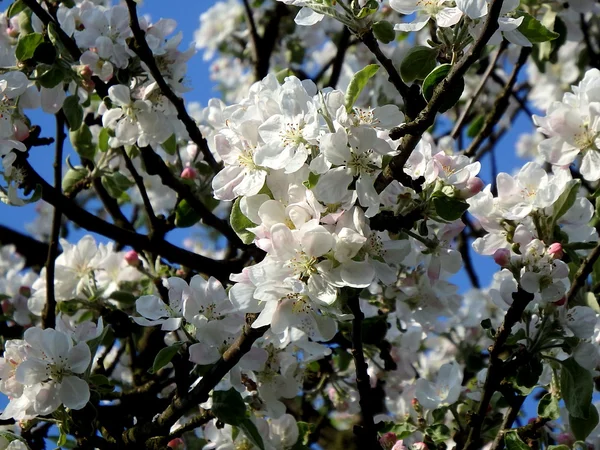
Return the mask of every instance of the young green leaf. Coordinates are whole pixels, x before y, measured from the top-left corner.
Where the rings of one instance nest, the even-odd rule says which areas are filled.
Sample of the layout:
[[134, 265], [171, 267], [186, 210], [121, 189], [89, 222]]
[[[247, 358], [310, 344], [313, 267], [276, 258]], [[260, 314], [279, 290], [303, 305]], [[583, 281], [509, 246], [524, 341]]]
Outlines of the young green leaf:
[[579, 365], [572, 356], [562, 362], [560, 377], [560, 384], [562, 396], [571, 417], [583, 419], [588, 419], [590, 412], [590, 405], [592, 401], [593, 385], [593, 378], [590, 372]]
[[246, 229], [257, 226], [245, 216], [242, 212], [239, 204], [240, 202], [240, 198], [237, 198], [233, 204], [230, 216], [230, 222], [233, 229], [240, 238], [245, 244], [249, 244], [253, 242], [255, 235]]
[[77, 130], [81, 127], [83, 119], [83, 109], [79, 102], [79, 97], [75, 95], [67, 97], [64, 101], [62, 108], [66, 118], [68, 126], [71, 131]]
[[200, 214], [184, 199], [177, 204], [176, 211], [175, 225], [179, 228], [185, 228], [190, 227], [196, 224], [201, 218]]
[[32, 58], [34, 54], [36, 49], [44, 40], [43, 35], [39, 33], [31, 33], [24, 35], [20, 36], [16, 45], [15, 54], [16, 58], [20, 61], [24, 61]]
[[157, 354], [154, 360], [152, 368], [148, 372], [153, 374], [158, 372], [162, 368], [168, 364], [175, 356], [181, 348], [183, 344], [182, 342], [176, 342], [168, 347], [162, 348]]
[[553, 205], [553, 211], [551, 228], [553, 229], [556, 223], [571, 207], [574, 203], [581, 184], [581, 180], [570, 180], [566, 185], [562, 194], [558, 198]]
[[[451, 71], [452, 65], [450, 64], [444, 64], [435, 68], [425, 79], [422, 86], [422, 93], [425, 100], [429, 101], [432, 97], [435, 89]], [[451, 90], [444, 93], [444, 98], [440, 105], [439, 111], [444, 112], [448, 110], [458, 102], [464, 90], [464, 79], [461, 78], [456, 86]]]
[[572, 432], [576, 439], [581, 440], [585, 440], [598, 424], [600, 418], [596, 407], [590, 403], [587, 418], [580, 418], [569, 415], [569, 424]]
[[465, 201], [447, 196], [440, 196], [438, 197], [434, 197], [432, 201], [437, 215], [442, 219], [450, 222], [459, 219], [468, 208], [470, 206]]
[[504, 434], [504, 440], [507, 450], [530, 450], [530, 447], [525, 444], [521, 439], [516, 431], [510, 431]]
[[411, 48], [403, 59], [400, 65], [400, 74], [404, 82], [408, 83], [416, 80], [423, 80], [435, 69], [437, 62], [436, 60], [438, 52], [436, 49], [424, 46], [416, 46]]
[[529, 14], [524, 12], [519, 12], [518, 15], [524, 18], [517, 30], [522, 34], [532, 43], [540, 43], [557, 39], [560, 35], [557, 33], [548, 29], [539, 21]]
[[92, 141], [92, 136], [91, 132], [86, 124], [82, 124], [79, 128], [69, 132], [69, 138], [71, 143], [73, 147], [81, 157], [86, 159], [93, 160], [96, 151], [96, 147]]
[[395, 38], [395, 33], [393, 25], [389, 22], [384, 20], [376, 22], [372, 25], [373, 34], [375, 35], [376, 39], [385, 44], [392, 42]]
[[537, 410], [538, 416], [552, 420], [556, 420], [560, 415], [560, 411], [558, 401], [556, 397], [549, 393], [546, 393], [539, 402]]
[[345, 97], [345, 107], [348, 112], [352, 111], [354, 104], [369, 80], [371, 78], [376, 74], [379, 69], [379, 66], [375, 64], [371, 64], [366, 66], [366, 67], [355, 73], [347, 89]]
[[241, 396], [235, 389], [232, 388], [226, 391], [214, 391], [212, 397], [212, 406], [211, 410], [215, 417], [224, 423], [236, 426], [239, 426], [247, 418], [246, 413], [246, 405]]

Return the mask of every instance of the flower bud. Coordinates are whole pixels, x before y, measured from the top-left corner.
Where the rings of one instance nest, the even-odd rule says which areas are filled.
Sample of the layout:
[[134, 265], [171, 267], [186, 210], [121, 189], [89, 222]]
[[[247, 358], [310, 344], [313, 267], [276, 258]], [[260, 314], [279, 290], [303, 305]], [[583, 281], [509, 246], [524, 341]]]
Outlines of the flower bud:
[[548, 249], [548, 254], [550, 254], [553, 258], [557, 259], [561, 259], [564, 254], [561, 243], [556, 242], [552, 244], [551, 244]]
[[507, 249], [502, 248], [497, 250], [496, 250], [493, 255], [494, 260], [499, 266], [504, 267], [508, 266], [508, 265], [510, 261], [510, 251]]
[[388, 432], [379, 438], [379, 443], [384, 450], [391, 450], [394, 445], [398, 440], [396, 434], [392, 432]]
[[139, 256], [137, 252], [133, 250], [129, 250], [125, 255], [124, 258], [127, 263], [132, 266], [137, 266], [140, 262]]
[[412, 449], [415, 450], [428, 450], [428, 446], [423, 442], [417, 442], [412, 445]]
[[467, 182], [467, 188], [469, 192], [472, 196], [477, 194], [478, 193], [482, 190], [484, 186], [484, 182], [478, 177], [472, 177], [474, 178], [470, 178]]
[[404, 445], [403, 440], [398, 440], [394, 445], [391, 450], [408, 450], [408, 448]]
[[171, 440], [167, 443], [167, 447], [177, 450], [181, 450], [185, 449], [185, 442], [180, 438], [176, 438]]
[[23, 142], [27, 137], [28, 138], [30, 134], [29, 127], [21, 120], [16, 120], [13, 124], [14, 135], [16, 140]]
[[82, 86], [86, 91], [92, 93], [95, 88], [95, 84], [93, 80], [89, 79], [83, 79], [81, 85], [82, 83]]
[[192, 180], [196, 179], [197, 175], [197, 174], [196, 170], [190, 167], [186, 167], [181, 173], [181, 178], [186, 179]]
[[90, 67], [86, 65], [83, 65], [79, 70], [79, 75], [84, 78], [91, 78], [91, 77], [93, 73]]
[[570, 446], [575, 443], [575, 439], [571, 433], [560, 433], [556, 438], [557, 444], [562, 445], [566, 445]]
[[29, 298], [31, 295], [31, 288], [28, 286], [21, 286], [19, 289], [19, 294], [25, 297]]
[[562, 298], [555, 302], [552, 303], [557, 306], [561, 306], [565, 305], [566, 301], [566, 296], [563, 296]]

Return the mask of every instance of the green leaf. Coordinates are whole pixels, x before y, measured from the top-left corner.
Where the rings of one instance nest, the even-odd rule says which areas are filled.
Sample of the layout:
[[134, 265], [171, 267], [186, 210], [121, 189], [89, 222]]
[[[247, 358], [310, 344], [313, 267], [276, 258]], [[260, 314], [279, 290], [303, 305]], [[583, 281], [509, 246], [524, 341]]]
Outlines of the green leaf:
[[403, 59], [400, 65], [400, 74], [403, 80], [407, 83], [417, 80], [423, 80], [436, 68], [438, 51], [432, 48], [424, 46], [416, 46], [411, 48]]
[[24, 61], [32, 58], [34, 54], [36, 49], [44, 40], [43, 35], [39, 33], [31, 33], [29, 34], [20, 36], [17, 43], [15, 51], [16, 58], [20, 61]]
[[372, 0], [369, 0], [365, 5], [365, 6], [360, 9], [354, 16], [358, 19], [362, 19], [377, 12], [379, 5], [376, 1]]
[[275, 76], [278, 82], [278, 83], [283, 84], [286, 78], [294, 75], [294, 73], [291, 69], [287, 68], [285, 68], [275, 73]]
[[472, 120], [467, 130], [467, 135], [468, 137], [473, 138], [480, 132], [483, 127], [485, 120], [485, 115], [481, 114], [480, 114]]
[[384, 20], [385, 21], [380, 21], [376, 22], [372, 25], [372, 29], [376, 39], [385, 44], [392, 42], [395, 38], [395, 33], [393, 25], [389, 22]]
[[6, 13], [6, 17], [10, 18], [16, 15], [27, 8], [27, 5], [22, 1], [24, 0], [15, 0], [9, 7]]
[[587, 418], [580, 418], [569, 415], [569, 422], [571, 430], [576, 439], [581, 440], [585, 440], [598, 424], [600, 418], [596, 407], [592, 404], [590, 404], [588, 410]]
[[96, 147], [92, 141], [92, 134], [89, 128], [86, 124], [82, 124], [79, 128], [69, 132], [70, 141], [73, 147], [81, 157], [89, 160], [93, 160], [96, 152]]
[[177, 205], [175, 213], [176, 213], [175, 224], [178, 228], [187, 228], [192, 226], [199, 222], [201, 218], [200, 214], [187, 202], [187, 200], [183, 199]]
[[136, 301], [137, 297], [132, 294], [132, 293], [124, 291], [115, 291], [110, 294], [109, 298], [117, 301], [120, 303], [127, 304], [125, 305], [130, 304], [132, 305]]
[[354, 105], [370, 78], [371, 78], [376, 74], [379, 69], [379, 66], [375, 64], [371, 64], [366, 66], [366, 67], [355, 73], [347, 89], [345, 97], [345, 106], [347, 111], [351, 112]]
[[449, 439], [451, 432], [449, 428], [444, 424], [435, 424], [425, 429], [425, 434], [431, 438], [434, 442], [439, 443], [443, 442]]
[[83, 119], [83, 109], [79, 102], [79, 97], [75, 95], [67, 97], [64, 101], [62, 108], [66, 118], [70, 130], [72, 131], [77, 130], [81, 127]]
[[179, 351], [183, 344], [182, 342], [176, 342], [168, 347], [162, 348], [158, 353], [155, 358], [151, 369], [147, 371], [152, 374], [159, 372], [158, 371], [162, 368], [168, 364]]
[[[422, 93], [425, 100], [429, 101], [432, 97], [436, 87], [441, 83], [451, 70], [452, 66], [451, 64], [442, 64], [434, 69], [425, 79], [422, 86]], [[440, 105], [439, 111], [444, 112], [448, 110], [458, 102], [464, 89], [464, 79], [460, 78], [458, 85], [451, 90], [444, 93], [444, 98]]]
[[132, 186], [132, 182], [124, 175], [119, 172], [115, 172], [103, 175], [101, 179], [102, 184], [111, 196], [116, 199], [120, 198], [127, 189]]
[[531, 43], [540, 43], [553, 40], [559, 37], [560, 35], [548, 29], [539, 21], [529, 14], [524, 12], [518, 12], [518, 16], [523, 17], [523, 21], [517, 30], [522, 33]]
[[504, 434], [504, 440], [507, 450], [531, 450], [530, 447], [525, 444], [521, 439], [516, 431], [510, 431]]
[[546, 393], [539, 402], [537, 410], [538, 416], [552, 420], [558, 419], [560, 415], [560, 410], [558, 400], [556, 397], [549, 393]]
[[165, 151], [170, 155], [175, 155], [175, 154], [177, 150], [177, 140], [175, 134], [172, 134], [166, 141], [162, 143], [162, 146]]
[[238, 426], [244, 433], [245, 435], [252, 444], [262, 450], [265, 450], [264, 443], [262, 438], [256, 426], [249, 418], [245, 418]]
[[102, 128], [99, 134], [98, 139], [98, 147], [100, 151], [105, 152], [109, 149], [109, 140], [110, 136], [109, 132], [107, 128]]
[[213, 391], [212, 400], [213, 404], [211, 410], [217, 419], [227, 424], [238, 426], [247, 418], [246, 413], [246, 405], [241, 396], [234, 388], [232, 388], [226, 391]]
[[88, 171], [82, 167], [81, 170], [78, 170], [69, 168], [63, 177], [62, 182], [62, 191], [67, 194], [71, 191], [76, 184], [88, 176]]
[[315, 425], [306, 422], [298, 421], [297, 424], [299, 433], [298, 434], [298, 438], [295, 444], [291, 448], [290, 450], [308, 450], [309, 439]]
[[240, 198], [237, 198], [233, 204], [230, 216], [230, 222], [233, 229], [240, 238], [245, 244], [249, 244], [253, 242], [255, 235], [246, 229], [257, 226], [245, 216], [242, 212], [240, 208]]
[[553, 205], [553, 213], [552, 218], [551, 229], [553, 229], [557, 221], [572, 207], [574, 203], [581, 184], [581, 180], [570, 180], [566, 185], [562, 193]]
[[588, 419], [590, 412], [590, 405], [592, 401], [593, 385], [594, 385], [592, 376], [589, 371], [580, 366], [572, 356], [562, 362], [560, 377], [560, 384], [562, 396], [570, 416], [582, 419]]
[[307, 189], [311, 189], [315, 187], [317, 184], [320, 177], [320, 174], [315, 174], [311, 172], [310, 171], [308, 178], [308, 180], [304, 181], [303, 184]]
[[43, 87], [50, 89], [55, 87], [60, 84], [64, 82], [67, 77], [64, 71], [59, 67], [53, 65], [43, 64], [38, 64], [34, 73], [36, 75], [32, 78], [35, 80]]
[[458, 199], [445, 196], [439, 196], [432, 199], [436, 214], [442, 219], [450, 222], [459, 219], [468, 208], [470, 206], [465, 201]]
[[416, 430], [417, 432], [417, 427], [407, 422], [399, 424], [395, 425], [394, 425], [390, 431], [391, 431], [396, 434], [398, 440], [399, 439], [404, 439], [404, 438], [409, 436], [415, 432]]

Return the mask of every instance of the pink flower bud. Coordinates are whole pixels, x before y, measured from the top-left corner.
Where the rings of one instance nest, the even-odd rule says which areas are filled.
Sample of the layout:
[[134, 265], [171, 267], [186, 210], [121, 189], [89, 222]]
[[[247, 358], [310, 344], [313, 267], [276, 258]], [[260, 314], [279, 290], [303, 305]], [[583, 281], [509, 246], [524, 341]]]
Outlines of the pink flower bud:
[[428, 446], [423, 442], [417, 442], [412, 445], [412, 449], [415, 450], [428, 450]]
[[21, 286], [19, 289], [19, 294], [25, 297], [29, 298], [31, 295], [31, 288], [27, 286]]
[[477, 177], [473, 177], [468, 180], [467, 184], [467, 188], [471, 195], [475, 195], [480, 192], [483, 188], [484, 187], [484, 183], [481, 179]]
[[561, 259], [564, 254], [561, 243], [556, 242], [552, 244], [551, 244], [548, 249], [548, 254], [550, 254], [553, 258], [557, 259]]
[[91, 78], [91, 77], [93, 73], [90, 67], [86, 65], [84, 66], [82, 66], [79, 71], [79, 75], [84, 78]]
[[175, 438], [168, 442], [167, 447], [171, 448], [172, 449], [181, 450], [185, 449], [185, 442], [180, 438]]
[[125, 254], [124, 258], [127, 263], [132, 266], [137, 266], [140, 262], [139, 256], [136, 251], [132, 250], [130, 250]]
[[407, 447], [403, 444], [403, 440], [398, 440], [394, 445], [391, 450], [408, 450]]
[[496, 250], [493, 255], [494, 260], [499, 266], [504, 267], [508, 266], [508, 265], [510, 261], [510, 251], [507, 249], [502, 248], [497, 250]]
[[552, 303], [557, 306], [561, 306], [565, 305], [566, 301], [566, 296], [563, 296], [562, 298], [555, 302]]
[[396, 434], [392, 432], [388, 432], [379, 438], [379, 442], [383, 449], [386, 450], [391, 450], [394, 445], [398, 440]]
[[570, 446], [575, 443], [575, 439], [571, 433], [560, 433], [556, 438], [557, 444], [561, 444]]
[[22, 120], [18, 120], [14, 122], [13, 127], [15, 138], [15, 139], [19, 141], [23, 141], [28, 137], [30, 133], [29, 128]]
[[197, 175], [197, 174], [196, 170], [190, 167], [186, 167], [181, 173], [181, 178], [192, 180], [196, 179]]
[[93, 80], [89, 79], [85, 79], [83, 80], [82, 81], [82, 86], [86, 91], [91, 92], [95, 89], [95, 84]]

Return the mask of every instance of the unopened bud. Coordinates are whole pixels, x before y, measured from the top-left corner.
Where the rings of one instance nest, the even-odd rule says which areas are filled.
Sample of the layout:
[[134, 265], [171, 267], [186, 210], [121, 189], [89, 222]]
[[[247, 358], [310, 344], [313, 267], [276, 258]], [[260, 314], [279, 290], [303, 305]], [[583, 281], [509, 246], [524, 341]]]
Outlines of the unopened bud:
[[423, 442], [417, 442], [412, 445], [412, 449], [415, 450], [428, 450], [428, 446]]
[[84, 66], [82, 66], [79, 70], [79, 75], [84, 78], [91, 78], [91, 77], [93, 73], [90, 67], [86, 65]]
[[167, 443], [167, 447], [177, 450], [181, 450], [185, 449], [185, 442], [180, 438], [176, 438], [171, 440]]
[[81, 85], [82, 83], [82, 87], [88, 92], [93, 92], [95, 88], [95, 84], [93, 80], [89, 79], [83, 79]]
[[140, 261], [139, 256], [137, 252], [133, 250], [129, 250], [125, 255], [124, 258], [127, 263], [132, 266], [136, 266], [138, 265]]
[[384, 450], [391, 450], [394, 445], [398, 440], [396, 434], [392, 432], [388, 432], [379, 438], [379, 442], [381, 446]]
[[19, 289], [19, 294], [25, 297], [29, 298], [31, 295], [31, 288], [27, 286], [21, 286]]
[[566, 301], [566, 296], [563, 296], [562, 298], [555, 302], [552, 303], [557, 306], [561, 306], [565, 305]]
[[18, 120], [13, 123], [13, 127], [15, 139], [22, 142], [23, 141], [29, 137], [30, 133], [29, 127], [21, 120]]
[[481, 179], [477, 177], [473, 177], [468, 180], [467, 184], [467, 188], [469, 192], [471, 195], [475, 195], [480, 192], [483, 188], [484, 187], [484, 183]]
[[556, 242], [552, 244], [551, 244], [548, 249], [548, 254], [550, 254], [553, 258], [557, 259], [561, 259], [564, 254], [561, 243]]
[[197, 175], [197, 174], [196, 170], [190, 167], [186, 167], [181, 173], [181, 178], [192, 180], [196, 179]]
[[493, 255], [494, 260], [499, 266], [504, 267], [508, 266], [508, 265], [510, 261], [510, 251], [507, 249], [502, 248], [497, 250], [496, 250]]
[[562, 445], [566, 445], [570, 446], [575, 443], [575, 439], [571, 433], [560, 433], [556, 438], [557, 444]]

